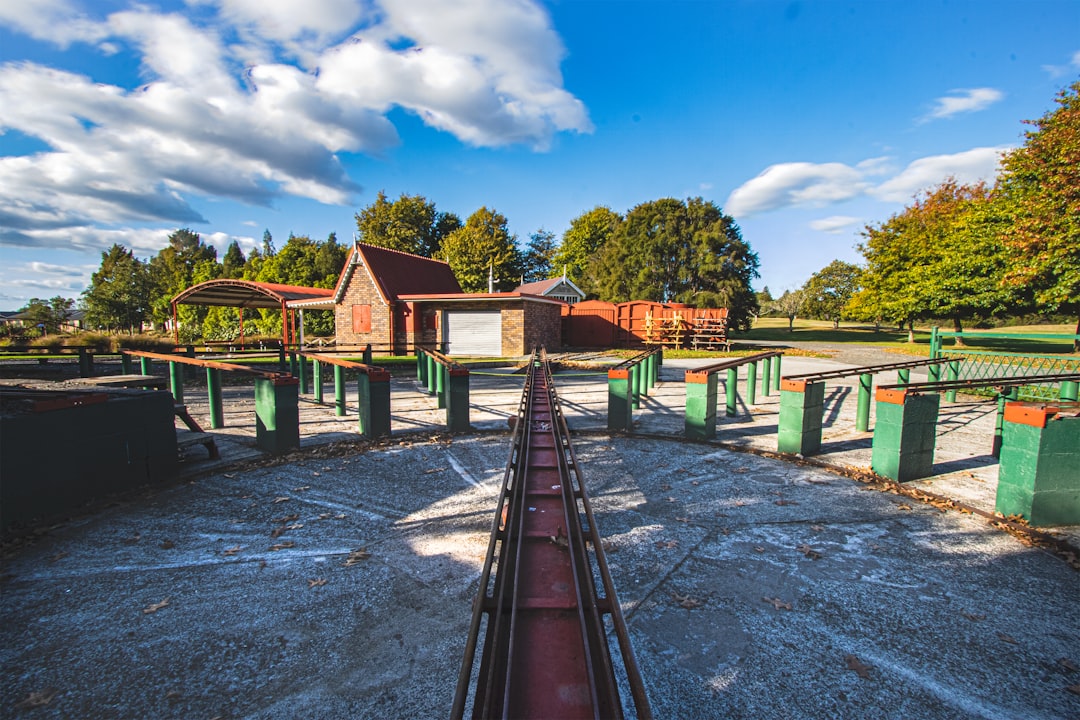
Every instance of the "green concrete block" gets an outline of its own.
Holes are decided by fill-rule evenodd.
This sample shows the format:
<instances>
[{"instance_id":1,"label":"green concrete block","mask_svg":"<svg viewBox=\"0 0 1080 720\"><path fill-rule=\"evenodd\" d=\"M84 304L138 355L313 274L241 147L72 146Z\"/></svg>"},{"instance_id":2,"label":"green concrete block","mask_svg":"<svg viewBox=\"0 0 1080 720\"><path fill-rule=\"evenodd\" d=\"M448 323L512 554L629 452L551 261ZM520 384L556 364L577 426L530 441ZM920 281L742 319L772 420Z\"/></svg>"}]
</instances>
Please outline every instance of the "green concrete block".
<instances>
[{"instance_id":1,"label":"green concrete block","mask_svg":"<svg viewBox=\"0 0 1080 720\"><path fill-rule=\"evenodd\" d=\"M808 383L803 392L781 389L777 444L778 452L806 455L811 455L820 451L824 404L824 383Z\"/></svg>"},{"instance_id":2,"label":"green concrete block","mask_svg":"<svg viewBox=\"0 0 1080 720\"><path fill-rule=\"evenodd\" d=\"M715 374L708 376L706 383L686 382L686 401L684 431L687 437L695 439L709 439L715 437L716 433L717 403L717 378Z\"/></svg>"},{"instance_id":3,"label":"green concrete block","mask_svg":"<svg viewBox=\"0 0 1080 720\"><path fill-rule=\"evenodd\" d=\"M628 432L632 430L632 413L629 382L629 378L608 378L608 430Z\"/></svg>"},{"instance_id":4,"label":"green concrete block","mask_svg":"<svg viewBox=\"0 0 1080 720\"><path fill-rule=\"evenodd\" d=\"M255 384L256 434L256 445L261 449L274 454L281 454L300 447L298 400L298 381L266 378L256 378Z\"/></svg>"},{"instance_id":5,"label":"green concrete block","mask_svg":"<svg viewBox=\"0 0 1080 720\"><path fill-rule=\"evenodd\" d=\"M1072 525L1077 524L1080 514L1080 488L1074 484L1072 490L1047 491L1034 493L1032 500L1029 521L1033 526Z\"/></svg>"},{"instance_id":6,"label":"green concrete block","mask_svg":"<svg viewBox=\"0 0 1080 720\"><path fill-rule=\"evenodd\" d=\"M1050 420L1045 428L1009 422L1003 424L999 477L995 509L1006 515L1022 515L1034 526L1080 524L1080 418L1055 418Z\"/></svg>"},{"instance_id":7,"label":"green concrete block","mask_svg":"<svg viewBox=\"0 0 1080 720\"><path fill-rule=\"evenodd\" d=\"M899 482L903 482L931 475L933 470L934 447L936 442L936 425L940 398L938 394L906 396L903 406L879 401L877 405L877 417L872 444L872 469L876 472Z\"/></svg>"}]
</instances>

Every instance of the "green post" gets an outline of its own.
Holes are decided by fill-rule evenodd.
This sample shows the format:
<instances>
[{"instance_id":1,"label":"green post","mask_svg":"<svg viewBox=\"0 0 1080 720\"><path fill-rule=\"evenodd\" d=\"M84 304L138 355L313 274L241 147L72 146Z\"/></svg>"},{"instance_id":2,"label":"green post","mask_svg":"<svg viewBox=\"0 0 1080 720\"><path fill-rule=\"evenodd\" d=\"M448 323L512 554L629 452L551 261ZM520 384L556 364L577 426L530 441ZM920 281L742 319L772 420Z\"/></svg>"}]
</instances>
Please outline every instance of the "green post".
<instances>
[{"instance_id":1,"label":"green post","mask_svg":"<svg viewBox=\"0 0 1080 720\"><path fill-rule=\"evenodd\" d=\"M301 356L298 358L299 362L299 393L305 395L309 393L308 370L308 358Z\"/></svg>"},{"instance_id":2,"label":"green post","mask_svg":"<svg viewBox=\"0 0 1080 720\"><path fill-rule=\"evenodd\" d=\"M210 422L211 428L216 429L224 427L224 420L221 381L221 371L216 368L210 368L206 368L208 400L210 408Z\"/></svg>"},{"instance_id":3,"label":"green post","mask_svg":"<svg viewBox=\"0 0 1080 720\"><path fill-rule=\"evenodd\" d=\"M419 385L426 386L427 372L426 353L419 348L416 348L417 368L417 380Z\"/></svg>"},{"instance_id":4,"label":"green post","mask_svg":"<svg viewBox=\"0 0 1080 720\"><path fill-rule=\"evenodd\" d=\"M824 392L825 386L824 382L785 381L780 388L780 405L778 421L777 452L809 456L819 452L821 445L824 408Z\"/></svg>"},{"instance_id":5,"label":"green post","mask_svg":"<svg viewBox=\"0 0 1080 720\"><path fill-rule=\"evenodd\" d=\"M184 400L183 386L184 376L184 368L182 364L174 361L170 361L169 365L170 385L175 404L183 404Z\"/></svg>"},{"instance_id":6,"label":"green post","mask_svg":"<svg viewBox=\"0 0 1080 720\"><path fill-rule=\"evenodd\" d=\"M121 355L122 373L126 375L133 374L133 367L132 356L126 352L122 352Z\"/></svg>"},{"instance_id":7,"label":"green post","mask_svg":"<svg viewBox=\"0 0 1080 720\"><path fill-rule=\"evenodd\" d=\"M1058 414L1058 408L1047 405L1011 402L1006 407L1002 450L1001 450L995 510L1005 516L1020 514L1033 526L1080 525L1080 486L1077 482L1077 469L1080 465L1080 417Z\"/></svg>"},{"instance_id":8,"label":"green post","mask_svg":"<svg viewBox=\"0 0 1080 720\"><path fill-rule=\"evenodd\" d=\"M447 407L447 427L450 432L466 432L471 429L470 418L469 373L466 368L452 368L447 371L449 388Z\"/></svg>"},{"instance_id":9,"label":"green post","mask_svg":"<svg viewBox=\"0 0 1080 720\"><path fill-rule=\"evenodd\" d=\"M779 391L781 384L781 363L782 355L778 355L773 358L774 362L772 388L775 391Z\"/></svg>"},{"instance_id":10,"label":"green post","mask_svg":"<svg viewBox=\"0 0 1080 720\"><path fill-rule=\"evenodd\" d=\"M1078 401L1078 383L1075 381L1069 381L1062 381L1059 393L1059 399L1065 401Z\"/></svg>"},{"instance_id":11,"label":"green post","mask_svg":"<svg viewBox=\"0 0 1080 720\"><path fill-rule=\"evenodd\" d=\"M686 437L699 440L706 440L715 437L717 420L717 399L718 379L716 373L696 373L687 370L685 377L686 396L684 430Z\"/></svg>"},{"instance_id":12,"label":"green post","mask_svg":"<svg viewBox=\"0 0 1080 720\"><path fill-rule=\"evenodd\" d=\"M296 378L289 376L257 377L255 381L256 439L257 447L272 454L282 454L300 447L298 396L299 383Z\"/></svg>"},{"instance_id":13,"label":"green post","mask_svg":"<svg viewBox=\"0 0 1080 720\"><path fill-rule=\"evenodd\" d=\"M448 369L443 363L437 363L434 368L435 374L435 391L437 403L437 408L442 409L447 407L448 376L447 378Z\"/></svg>"},{"instance_id":14,"label":"green post","mask_svg":"<svg viewBox=\"0 0 1080 720\"><path fill-rule=\"evenodd\" d=\"M771 388L772 364L772 358L770 357L764 359L762 365L761 392L762 396L766 397L770 396Z\"/></svg>"},{"instance_id":15,"label":"green post","mask_svg":"<svg viewBox=\"0 0 1080 720\"><path fill-rule=\"evenodd\" d=\"M335 406L335 415L339 417L346 415L346 398L345 375L345 367L338 365L334 365Z\"/></svg>"},{"instance_id":16,"label":"green post","mask_svg":"<svg viewBox=\"0 0 1080 720\"><path fill-rule=\"evenodd\" d=\"M647 362L647 358L646 358L637 365L637 392L640 397L647 397L648 393L648 387L649 371Z\"/></svg>"},{"instance_id":17,"label":"green post","mask_svg":"<svg viewBox=\"0 0 1080 720\"><path fill-rule=\"evenodd\" d=\"M725 413L727 417L735 417L737 409L737 368L729 368L726 373L725 388Z\"/></svg>"},{"instance_id":18,"label":"green post","mask_svg":"<svg viewBox=\"0 0 1080 720\"><path fill-rule=\"evenodd\" d=\"M946 369L946 381L952 382L957 380L959 375L959 361L955 360L947 362ZM945 400L951 403L956 401L957 390L948 390L945 394Z\"/></svg>"},{"instance_id":19,"label":"green post","mask_svg":"<svg viewBox=\"0 0 1080 720\"><path fill-rule=\"evenodd\" d=\"M938 326L932 326L931 331L930 344L929 349L930 353L929 358L936 358L940 356L941 348L941 340L939 328Z\"/></svg>"},{"instance_id":20,"label":"green post","mask_svg":"<svg viewBox=\"0 0 1080 720\"><path fill-rule=\"evenodd\" d=\"M747 404L752 405L756 404L757 378L757 362L751 362L747 364Z\"/></svg>"},{"instance_id":21,"label":"green post","mask_svg":"<svg viewBox=\"0 0 1080 720\"><path fill-rule=\"evenodd\" d=\"M929 365L928 372L928 380L931 382L939 382L941 378L941 369L942 369L940 364Z\"/></svg>"},{"instance_id":22,"label":"green post","mask_svg":"<svg viewBox=\"0 0 1080 720\"><path fill-rule=\"evenodd\" d=\"M640 408L640 398L637 391L638 386L639 366L636 364L629 367L628 386L628 390L631 400L631 407L635 410Z\"/></svg>"},{"instance_id":23,"label":"green post","mask_svg":"<svg viewBox=\"0 0 1080 720\"><path fill-rule=\"evenodd\" d=\"M632 432L632 423L633 415L632 410L630 382L630 374L628 369L613 369L608 371L608 431Z\"/></svg>"},{"instance_id":24,"label":"green post","mask_svg":"<svg viewBox=\"0 0 1080 720\"><path fill-rule=\"evenodd\" d=\"M656 385L658 377L657 354L654 352L647 357L648 386L650 390Z\"/></svg>"},{"instance_id":25,"label":"green post","mask_svg":"<svg viewBox=\"0 0 1080 720\"><path fill-rule=\"evenodd\" d=\"M282 373L286 372L286 351L284 345L279 346L278 361L278 371Z\"/></svg>"},{"instance_id":26,"label":"green post","mask_svg":"<svg viewBox=\"0 0 1080 720\"><path fill-rule=\"evenodd\" d=\"M869 427L869 418L873 375L870 373L862 373L859 379L859 386L857 404L856 427L856 432L867 432Z\"/></svg>"},{"instance_id":27,"label":"green post","mask_svg":"<svg viewBox=\"0 0 1080 720\"><path fill-rule=\"evenodd\" d=\"M362 355L362 362L369 365L373 363L372 354L372 347L370 343L368 343L365 348Z\"/></svg>"},{"instance_id":28,"label":"green post","mask_svg":"<svg viewBox=\"0 0 1080 720\"><path fill-rule=\"evenodd\" d=\"M903 368L898 370L898 380L897 384L904 385L908 385L910 381L910 368Z\"/></svg>"},{"instance_id":29,"label":"green post","mask_svg":"<svg viewBox=\"0 0 1080 720\"><path fill-rule=\"evenodd\" d=\"M369 413L361 432L368 437L390 436L391 432L391 401L390 375L388 371L377 373L370 373L368 387L368 403Z\"/></svg>"},{"instance_id":30,"label":"green post","mask_svg":"<svg viewBox=\"0 0 1080 720\"><path fill-rule=\"evenodd\" d=\"M93 358L88 348L79 347L78 350L80 377L86 378L93 376Z\"/></svg>"},{"instance_id":31,"label":"green post","mask_svg":"<svg viewBox=\"0 0 1080 720\"><path fill-rule=\"evenodd\" d=\"M1006 388L998 395L997 402L997 411L995 421L995 427L994 436L991 454L995 457L1000 457L1003 440L1004 414L1007 401L1017 400L1019 389L1015 387Z\"/></svg>"},{"instance_id":32,"label":"green post","mask_svg":"<svg viewBox=\"0 0 1080 720\"><path fill-rule=\"evenodd\" d=\"M434 358L434 357L430 355L426 355L427 371L426 381L428 394L435 394L437 383L437 377L439 370L439 365Z\"/></svg>"},{"instance_id":33,"label":"green post","mask_svg":"<svg viewBox=\"0 0 1080 720\"><path fill-rule=\"evenodd\" d=\"M313 359L313 383L314 401L321 404L323 401L322 363L319 359Z\"/></svg>"},{"instance_id":34,"label":"green post","mask_svg":"<svg viewBox=\"0 0 1080 720\"><path fill-rule=\"evenodd\" d=\"M299 374L297 351L289 351L289 362L290 374L295 377Z\"/></svg>"},{"instance_id":35,"label":"green post","mask_svg":"<svg viewBox=\"0 0 1080 720\"><path fill-rule=\"evenodd\" d=\"M900 482L904 482L932 475L940 395L936 393L922 395L910 394L903 390L879 390L877 392L876 418L872 446L871 466L874 472Z\"/></svg>"},{"instance_id":36,"label":"green post","mask_svg":"<svg viewBox=\"0 0 1080 720\"><path fill-rule=\"evenodd\" d=\"M152 363L151 358L147 357L140 357L140 368L141 374L146 375L152 375Z\"/></svg>"}]
</instances>

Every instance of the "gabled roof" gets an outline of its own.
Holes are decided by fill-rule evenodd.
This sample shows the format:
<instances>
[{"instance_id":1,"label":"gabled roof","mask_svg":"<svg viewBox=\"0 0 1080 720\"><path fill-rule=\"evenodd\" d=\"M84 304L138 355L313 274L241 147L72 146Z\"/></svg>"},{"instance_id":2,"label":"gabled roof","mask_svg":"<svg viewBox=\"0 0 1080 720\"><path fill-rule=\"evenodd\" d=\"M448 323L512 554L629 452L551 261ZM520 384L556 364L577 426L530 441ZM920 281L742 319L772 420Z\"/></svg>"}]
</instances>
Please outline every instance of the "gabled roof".
<instances>
[{"instance_id":1,"label":"gabled roof","mask_svg":"<svg viewBox=\"0 0 1080 720\"><path fill-rule=\"evenodd\" d=\"M290 301L326 299L334 292L330 289L295 286L236 279L214 279L197 284L178 294L171 300L175 304L185 304L253 308L281 309L282 303Z\"/></svg>"},{"instance_id":2,"label":"gabled roof","mask_svg":"<svg viewBox=\"0 0 1080 720\"><path fill-rule=\"evenodd\" d=\"M363 267L387 304L394 302L402 295L431 294L455 294L463 292L449 265L445 262L394 250L356 242L351 252L333 293L334 303L340 303L351 280L358 268Z\"/></svg>"},{"instance_id":3,"label":"gabled roof","mask_svg":"<svg viewBox=\"0 0 1080 720\"><path fill-rule=\"evenodd\" d=\"M563 301L552 298L515 292L477 293L466 293L459 292L435 294L429 293L400 295L399 299L410 302L493 302L525 301L561 305L566 305Z\"/></svg>"},{"instance_id":4,"label":"gabled roof","mask_svg":"<svg viewBox=\"0 0 1080 720\"><path fill-rule=\"evenodd\" d=\"M536 295L547 296L554 290L564 283L575 291L580 297L584 298L585 294L574 283L564 276L562 277L551 278L535 282L523 284L515 288L514 292Z\"/></svg>"}]
</instances>

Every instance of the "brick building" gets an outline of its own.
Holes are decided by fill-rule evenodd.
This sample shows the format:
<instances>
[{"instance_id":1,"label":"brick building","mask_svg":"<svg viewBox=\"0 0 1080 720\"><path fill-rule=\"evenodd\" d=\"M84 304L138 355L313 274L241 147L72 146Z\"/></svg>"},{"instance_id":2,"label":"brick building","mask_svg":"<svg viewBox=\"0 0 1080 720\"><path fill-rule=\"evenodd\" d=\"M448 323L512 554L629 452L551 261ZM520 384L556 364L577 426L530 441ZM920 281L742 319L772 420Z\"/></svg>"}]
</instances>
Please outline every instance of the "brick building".
<instances>
[{"instance_id":1,"label":"brick building","mask_svg":"<svg viewBox=\"0 0 1080 720\"><path fill-rule=\"evenodd\" d=\"M299 301L288 306L294 309L334 307L338 345L369 344L379 350L392 350L396 354L408 353L415 344L442 345L451 355L518 356L530 353L535 346L542 345L551 350L561 347L561 315L565 302L551 298L520 292L473 294L463 293L448 264L440 261L356 242L333 292L332 301Z\"/></svg>"}]
</instances>

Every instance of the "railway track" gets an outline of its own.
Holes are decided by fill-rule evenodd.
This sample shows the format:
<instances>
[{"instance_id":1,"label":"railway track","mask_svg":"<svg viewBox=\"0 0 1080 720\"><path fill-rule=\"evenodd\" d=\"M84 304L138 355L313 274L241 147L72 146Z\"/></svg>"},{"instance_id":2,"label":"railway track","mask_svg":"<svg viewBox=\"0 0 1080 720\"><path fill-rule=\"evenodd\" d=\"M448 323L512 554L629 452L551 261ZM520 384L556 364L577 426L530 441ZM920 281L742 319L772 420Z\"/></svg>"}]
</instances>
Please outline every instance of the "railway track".
<instances>
[{"instance_id":1,"label":"railway track","mask_svg":"<svg viewBox=\"0 0 1080 720\"><path fill-rule=\"evenodd\" d=\"M493 718L574 719L625 718L624 707L640 720L652 719L651 712L604 556L603 548L559 404L545 351L537 349L530 362L514 428L511 455L503 479L451 716L455 720L463 718L468 708L474 720ZM612 634L619 651L615 655L608 641Z\"/></svg>"}]
</instances>

